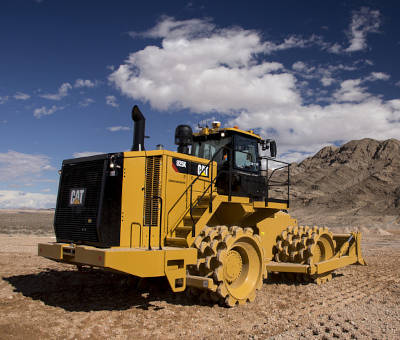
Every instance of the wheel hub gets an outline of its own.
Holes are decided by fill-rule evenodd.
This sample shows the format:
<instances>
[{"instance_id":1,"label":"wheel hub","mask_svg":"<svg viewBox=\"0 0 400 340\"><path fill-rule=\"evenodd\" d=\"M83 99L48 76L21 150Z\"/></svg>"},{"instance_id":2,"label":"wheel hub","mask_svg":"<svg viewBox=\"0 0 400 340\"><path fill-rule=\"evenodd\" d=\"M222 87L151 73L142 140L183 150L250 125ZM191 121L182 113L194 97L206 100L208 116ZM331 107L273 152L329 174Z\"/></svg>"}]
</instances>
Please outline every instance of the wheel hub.
<instances>
[{"instance_id":1,"label":"wheel hub","mask_svg":"<svg viewBox=\"0 0 400 340\"><path fill-rule=\"evenodd\" d=\"M242 258L240 254L236 251L234 250L230 250L227 255L226 262L224 268L225 279L226 278L228 282L232 282L236 280L240 275L242 270Z\"/></svg>"}]
</instances>

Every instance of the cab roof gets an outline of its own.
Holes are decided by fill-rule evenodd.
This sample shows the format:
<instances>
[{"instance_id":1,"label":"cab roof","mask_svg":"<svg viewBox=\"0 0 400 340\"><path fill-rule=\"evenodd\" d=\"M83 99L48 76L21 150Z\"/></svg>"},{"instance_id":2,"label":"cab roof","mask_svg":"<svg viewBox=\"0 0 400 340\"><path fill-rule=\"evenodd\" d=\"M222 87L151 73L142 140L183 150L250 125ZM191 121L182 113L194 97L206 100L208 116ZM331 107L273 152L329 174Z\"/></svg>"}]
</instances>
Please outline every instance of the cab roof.
<instances>
[{"instance_id":1,"label":"cab roof","mask_svg":"<svg viewBox=\"0 0 400 340\"><path fill-rule=\"evenodd\" d=\"M240 134L248 136L261 140L261 136L257 134L255 134L253 130L247 130L249 131L242 130L237 127L227 128L222 128L218 127L214 128L210 128L204 127L200 132L194 133L193 134L194 138L195 137L207 136L215 134L219 134L222 132L226 132L229 134Z\"/></svg>"}]
</instances>

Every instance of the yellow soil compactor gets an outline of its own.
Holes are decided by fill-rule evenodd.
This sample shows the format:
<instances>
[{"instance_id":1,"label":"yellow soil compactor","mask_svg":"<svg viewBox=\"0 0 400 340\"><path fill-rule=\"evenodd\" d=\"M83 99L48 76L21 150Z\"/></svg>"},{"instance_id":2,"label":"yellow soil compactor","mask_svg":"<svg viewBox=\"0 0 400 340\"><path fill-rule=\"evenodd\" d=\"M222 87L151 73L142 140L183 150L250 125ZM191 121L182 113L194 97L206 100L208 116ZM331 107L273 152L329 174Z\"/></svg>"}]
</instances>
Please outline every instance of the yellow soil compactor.
<instances>
[{"instance_id":1,"label":"yellow soil compactor","mask_svg":"<svg viewBox=\"0 0 400 340\"><path fill-rule=\"evenodd\" d=\"M188 125L179 125L175 132L175 142L178 146L177 152L162 149L146 151L144 145L145 117L135 105L131 113L134 124L134 139L131 151L64 160L62 165L54 223L56 242L38 244L38 254L49 259L70 264L100 268L125 273L143 278L165 276L174 292L187 290L193 294L204 294L216 302L230 306L254 300L269 272L279 272L291 279L320 283L330 280L332 271L350 264L365 264L360 249L361 234L357 231L346 234L333 234L326 228L298 226L296 220L289 215L290 164L276 160L276 143L272 140L264 140L252 131L241 130L237 127L223 129L217 121L195 134ZM271 156L260 156L268 148ZM278 164L269 169L272 162Z\"/></svg>"}]
</instances>

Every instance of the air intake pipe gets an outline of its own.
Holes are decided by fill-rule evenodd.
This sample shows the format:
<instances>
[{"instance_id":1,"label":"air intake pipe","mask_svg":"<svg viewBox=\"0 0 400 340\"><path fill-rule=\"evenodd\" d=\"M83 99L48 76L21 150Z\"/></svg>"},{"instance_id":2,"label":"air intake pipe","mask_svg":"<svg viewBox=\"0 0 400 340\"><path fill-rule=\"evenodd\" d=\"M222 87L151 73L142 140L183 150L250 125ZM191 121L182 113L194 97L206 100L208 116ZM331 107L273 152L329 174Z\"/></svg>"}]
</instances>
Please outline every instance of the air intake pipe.
<instances>
[{"instance_id":1,"label":"air intake pipe","mask_svg":"<svg viewBox=\"0 0 400 340\"><path fill-rule=\"evenodd\" d=\"M145 118L141 112L137 105L135 105L132 110L132 119L134 122L134 129L133 144L131 150L132 151L141 151L145 150L144 146L145 130Z\"/></svg>"},{"instance_id":2,"label":"air intake pipe","mask_svg":"<svg viewBox=\"0 0 400 340\"><path fill-rule=\"evenodd\" d=\"M188 125L178 125L175 131L175 144L178 145L178 150L176 150L180 153L189 154L189 145L192 145L193 141L193 133L191 127Z\"/></svg>"}]
</instances>

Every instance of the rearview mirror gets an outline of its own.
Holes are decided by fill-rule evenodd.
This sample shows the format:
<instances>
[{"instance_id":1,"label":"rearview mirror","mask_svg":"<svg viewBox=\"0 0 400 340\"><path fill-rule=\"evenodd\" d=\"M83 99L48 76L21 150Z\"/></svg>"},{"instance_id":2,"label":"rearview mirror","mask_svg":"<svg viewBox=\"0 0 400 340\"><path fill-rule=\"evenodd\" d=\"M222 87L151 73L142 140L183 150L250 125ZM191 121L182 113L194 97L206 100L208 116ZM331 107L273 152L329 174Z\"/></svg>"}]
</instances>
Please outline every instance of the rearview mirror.
<instances>
[{"instance_id":1,"label":"rearview mirror","mask_svg":"<svg viewBox=\"0 0 400 340\"><path fill-rule=\"evenodd\" d=\"M275 140L271 140L270 143L270 154L272 158L275 158L277 154L277 146Z\"/></svg>"},{"instance_id":2,"label":"rearview mirror","mask_svg":"<svg viewBox=\"0 0 400 340\"><path fill-rule=\"evenodd\" d=\"M268 144L268 140L261 140L260 142L262 149L262 151L264 151L268 149L269 148Z\"/></svg>"}]
</instances>

